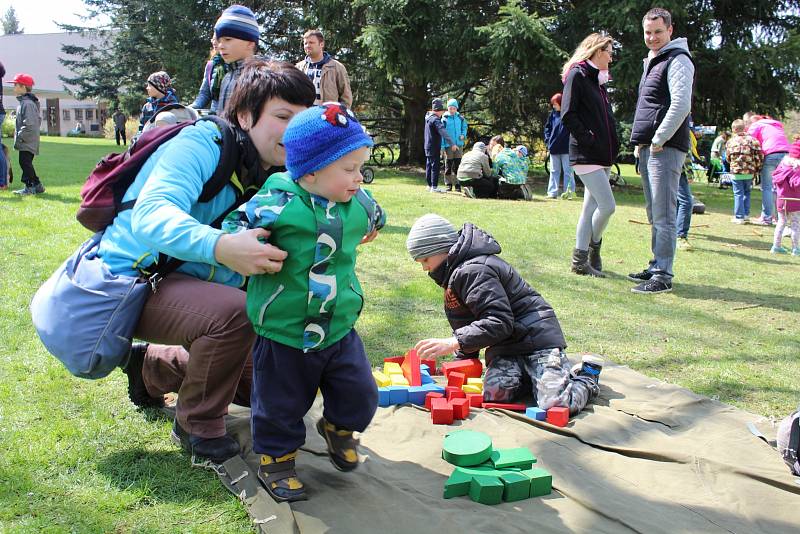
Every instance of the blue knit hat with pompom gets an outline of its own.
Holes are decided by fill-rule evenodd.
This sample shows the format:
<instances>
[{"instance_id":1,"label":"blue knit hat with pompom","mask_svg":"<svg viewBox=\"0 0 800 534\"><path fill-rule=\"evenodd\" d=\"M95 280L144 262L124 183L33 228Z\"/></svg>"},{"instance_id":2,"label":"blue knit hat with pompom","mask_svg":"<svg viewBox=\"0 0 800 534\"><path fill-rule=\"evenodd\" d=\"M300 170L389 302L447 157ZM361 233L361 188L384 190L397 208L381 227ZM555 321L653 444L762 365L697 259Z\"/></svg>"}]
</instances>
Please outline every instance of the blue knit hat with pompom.
<instances>
[{"instance_id":1,"label":"blue knit hat with pompom","mask_svg":"<svg viewBox=\"0 0 800 534\"><path fill-rule=\"evenodd\" d=\"M314 106L294 116L284 132L283 141L286 152L286 167L293 180L297 181L303 176L321 169L349 153L362 147L373 147L373 141L351 111L343 104L336 102L328 102Z\"/></svg>"}]
</instances>

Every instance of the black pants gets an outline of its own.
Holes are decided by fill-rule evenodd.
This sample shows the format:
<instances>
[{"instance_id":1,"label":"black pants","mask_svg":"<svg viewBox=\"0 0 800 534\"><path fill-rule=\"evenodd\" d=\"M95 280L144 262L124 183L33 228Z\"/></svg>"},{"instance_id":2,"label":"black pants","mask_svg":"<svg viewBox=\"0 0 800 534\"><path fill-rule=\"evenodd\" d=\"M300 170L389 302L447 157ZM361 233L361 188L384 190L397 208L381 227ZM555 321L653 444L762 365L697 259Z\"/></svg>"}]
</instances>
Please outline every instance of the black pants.
<instances>
[{"instance_id":1,"label":"black pants","mask_svg":"<svg viewBox=\"0 0 800 534\"><path fill-rule=\"evenodd\" d=\"M479 179L463 180L459 180L461 187L471 187L476 198L496 198L498 190L498 182L496 178L477 178Z\"/></svg>"},{"instance_id":2,"label":"black pants","mask_svg":"<svg viewBox=\"0 0 800 534\"><path fill-rule=\"evenodd\" d=\"M19 151L19 162L22 172L22 182L29 187L34 187L41 184L33 165L34 153L27 151Z\"/></svg>"},{"instance_id":3,"label":"black pants","mask_svg":"<svg viewBox=\"0 0 800 534\"><path fill-rule=\"evenodd\" d=\"M257 335L253 351L254 370L251 397L253 449L256 453L279 457L296 450L305 442L306 429L303 418L314 402L319 387L324 399L323 418L341 429L363 432L369 424L377 408L378 394L371 367L360 338L354 329L344 337L324 350L305 352Z\"/></svg>"},{"instance_id":4,"label":"black pants","mask_svg":"<svg viewBox=\"0 0 800 534\"><path fill-rule=\"evenodd\" d=\"M124 145L128 144L127 143L126 138L126 133L124 127L123 129L115 128L115 132L116 144L120 146L120 138L121 138Z\"/></svg>"}]
</instances>

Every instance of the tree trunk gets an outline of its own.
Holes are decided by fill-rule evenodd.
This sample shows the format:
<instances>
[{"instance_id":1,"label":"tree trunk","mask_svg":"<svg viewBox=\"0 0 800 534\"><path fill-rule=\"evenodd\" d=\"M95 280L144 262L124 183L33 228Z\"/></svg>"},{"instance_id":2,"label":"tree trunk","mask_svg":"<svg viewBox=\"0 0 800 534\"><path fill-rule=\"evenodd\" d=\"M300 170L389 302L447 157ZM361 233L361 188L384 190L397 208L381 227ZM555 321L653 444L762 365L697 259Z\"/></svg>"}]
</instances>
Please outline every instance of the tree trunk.
<instances>
[{"instance_id":1,"label":"tree trunk","mask_svg":"<svg viewBox=\"0 0 800 534\"><path fill-rule=\"evenodd\" d=\"M428 108L428 94L424 84L417 85L413 84L406 84L404 88L403 111L402 123L400 133L400 152L398 163L405 165L424 165L425 161L424 142L424 123L425 113Z\"/></svg>"}]
</instances>

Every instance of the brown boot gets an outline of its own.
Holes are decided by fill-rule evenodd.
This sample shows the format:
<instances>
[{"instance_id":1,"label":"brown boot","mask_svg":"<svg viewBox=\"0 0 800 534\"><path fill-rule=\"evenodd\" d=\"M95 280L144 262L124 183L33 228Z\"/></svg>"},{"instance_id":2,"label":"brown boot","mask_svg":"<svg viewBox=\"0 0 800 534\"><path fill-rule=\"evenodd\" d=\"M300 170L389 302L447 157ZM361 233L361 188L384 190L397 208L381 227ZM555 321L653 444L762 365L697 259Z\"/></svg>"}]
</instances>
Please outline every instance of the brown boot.
<instances>
[{"instance_id":1,"label":"brown boot","mask_svg":"<svg viewBox=\"0 0 800 534\"><path fill-rule=\"evenodd\" d=\"M571 271L580 275L586 275L594 277L606 277L603 273L593 268L588 259L589 252L587 250L573 249Z\"/></svg>"},{"instance_id":2,"label":"brown boot","mask_svg":"<svg viewBox=\"0 0 800 534\"><path fill-rule=\"evenodd\" d=\"M600 254L601 247L602 243L602 239L596 243L590 241L589 248L589 262L592 267L597 271L602 272L602 262Z\"/></svg>"}]
</instances>

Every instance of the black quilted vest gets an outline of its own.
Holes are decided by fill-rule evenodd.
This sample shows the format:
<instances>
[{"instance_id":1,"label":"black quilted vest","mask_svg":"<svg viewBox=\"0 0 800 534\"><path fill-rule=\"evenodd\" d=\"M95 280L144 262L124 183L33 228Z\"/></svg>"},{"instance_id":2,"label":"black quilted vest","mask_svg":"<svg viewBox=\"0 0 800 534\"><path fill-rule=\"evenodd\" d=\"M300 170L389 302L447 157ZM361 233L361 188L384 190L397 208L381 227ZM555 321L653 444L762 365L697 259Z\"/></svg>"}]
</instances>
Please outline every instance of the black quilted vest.
<instances>
[{"instance_id":1,"label":"black quilted vest","mask_svg":"<svg viewBox=\"0 0 800 534\"><path fill-rule=\"evenodd\" d=\"M651 143L656 131L663 120L669 108L671 101L668 85L667 74L670 63L679 55L691 56L686 50L674 49L666 53L651 59L641 79L638 92L639 94L631 134L631 143L635 145L646 145ZM690 147L689 126L688 114L683 123L672 137L663 145L675 148L683 152L688 152Z\"/></svg>"}]
</instances>

